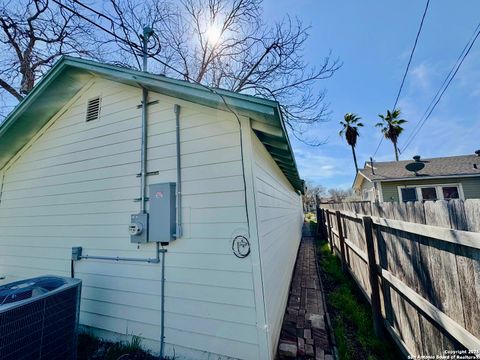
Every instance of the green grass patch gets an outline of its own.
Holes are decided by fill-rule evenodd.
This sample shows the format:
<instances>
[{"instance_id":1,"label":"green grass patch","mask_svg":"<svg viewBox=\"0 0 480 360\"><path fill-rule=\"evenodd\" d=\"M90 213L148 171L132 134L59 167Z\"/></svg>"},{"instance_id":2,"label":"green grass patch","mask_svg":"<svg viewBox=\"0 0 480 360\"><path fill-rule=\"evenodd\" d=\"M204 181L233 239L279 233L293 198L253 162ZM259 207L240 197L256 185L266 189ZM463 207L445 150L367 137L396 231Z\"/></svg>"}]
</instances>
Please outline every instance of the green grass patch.
<instances>
[{"instance_id":1,"label":"green grass patch","mask_svg":"<svg viewBox=\"0 0 480 360\"><path fill-rule=\"evenodd\" d=\"M317 224L316 213L312 212L309 212L304 214L304 219L305 223L307 223L313 236L316 234L317 234Z\"/></svg>"},{"instance_id":2,"label":"green grass patch","mask_svg":"<svg viewBox=\"0 0 480 360\"><path fill-rule=\"evenodd\" d=\"M340 359L350 359L353 351L350 345L347 341L346 331L344 322L341 316L336 316L333 320L332 325L334 329L334 333L337 344L337 347Z\"/></svg>"},{"instance_id":3,"label":"green grass patch","mask_svg":"<svg viewBox=\"0 0 480 360\"><path fill-rule=\"evenodd\" d=\"M308 222L315 222L316 224L317 220L316 217L316 213L312 212L309 212L305 213L305 221Z\"/></svg>"},{"instance_id":4,"label":"green grass patch","mask_svg":"<svg viewBox=\"0 0 480 360\"><path fill-rule=\"evenodd\" d=\"M357 286L351 278L342 272L340 259L332 254L328 243L323 242L319 245L320 261L320 265L326 279L324 279L326 291L326 297L328 306L333 309L334 316L332 320L332 324L341 360L357 359L380 360L386 359L386 360L399 358L395 349L389 341L380 341L374 334L371 310L368 304L361 300Z\"/></svg>"}]
</instances>

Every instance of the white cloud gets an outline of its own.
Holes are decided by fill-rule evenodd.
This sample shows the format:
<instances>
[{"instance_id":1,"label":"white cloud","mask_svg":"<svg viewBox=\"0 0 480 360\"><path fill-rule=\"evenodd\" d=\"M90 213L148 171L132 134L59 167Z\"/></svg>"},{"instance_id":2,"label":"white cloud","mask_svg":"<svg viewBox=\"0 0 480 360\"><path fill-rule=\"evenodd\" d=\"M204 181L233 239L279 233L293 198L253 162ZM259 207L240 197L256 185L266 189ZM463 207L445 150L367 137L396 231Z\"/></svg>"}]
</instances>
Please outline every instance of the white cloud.
<instances>
[{"instance_id":1,"label":"white cloud","mask_svg":"<svg viewBox=\"0 0 480 360\"><path fill-rule=\"evenodd\" d=\"M432 66L423 62L416 66L411 69L410 75L414 78L410 80L414 86L418 86L421 90L426 90L430 89L430 85L432 73Z\"/></svg>"},{"instance_id":2,"label":"white cloud","mask_svg":"<svg viewBox=\"0 0 480 360\"><path fill-rule=\"evenodd\" d=\"M352 159L339 156L329 156L318 153L322 151L322 147L318 148L309 148L305 149L298 147L295 150L295 154L297 163L301 177L308 181L318 184L326 184L331 182L338 177L344 178L350 176L353 178L355 172Z\"/></svg>"}]
</instances>

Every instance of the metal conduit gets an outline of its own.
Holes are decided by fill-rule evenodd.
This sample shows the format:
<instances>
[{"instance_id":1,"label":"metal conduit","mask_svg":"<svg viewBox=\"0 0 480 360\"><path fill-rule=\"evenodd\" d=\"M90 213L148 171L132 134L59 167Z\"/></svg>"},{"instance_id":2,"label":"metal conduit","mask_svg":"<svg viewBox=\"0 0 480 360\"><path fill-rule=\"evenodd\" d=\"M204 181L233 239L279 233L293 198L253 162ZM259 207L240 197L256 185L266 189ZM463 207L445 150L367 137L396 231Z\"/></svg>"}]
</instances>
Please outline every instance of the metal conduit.
<instances>
[{"instance_id":1,"label":"metal conduit","mask_svg":"<svg viewBox=\"0 0 480 360\"><path fill-rule=\"evenodd\" d=\"M71 277L74 278L74 262L80 260L84 259L112 261L137 262L156 264L161 263L161 311L160 334L160 359L162 359L164 354L164 341L165 337L164 332L165 328L164 324L165 267L165 255L167 249L160 248L160 243L156 242L156 258L138 258L114 256L107 256L81 255L81 247L72 248L71 273ZM141 181L140 188L140 213L146 213L145 205L146 199L147 152L148 120L148 90L142 86L142 96L141 105L142 109L141 120L141 170L140 175ZM182 237L181 222L181 171L180 148L180 130L179 123L180 105L175 105L174 109L176 116L176 120L177 160L177 209L179 209L177 215L177 221L176 238ZM147 72L147 43L148 39L153 33L152 29L145 27L143 37L143 71ZM74 255L75 251L79 251L79 255ZM148 231L148 224L145 230Z\"/></svg>"},{"instance_id":2,"label":"metal conduit","mask_svg":"<svg viewBox=\"0 0 480 360\"><path fill-rule=\"evenodd\" d=\"M181 147L180 138L180 112L181 106L175 103L174 107L174 111L176 118L176 143L177 179L177 183L176 187L177 191L177 195L176 198L177 202L176 206L177 210L177 221L176 234L175 236L177 240L182 237L182 210L181 212L182 206L182 193L181 162L181 152L180 145Z\"/></svg>"},{"instance_id":3,"label":"metal conduit","mask_svg":"<svg viewBox=\"0 0 480 360\"><path fill-rule=\"evenodd\" d=\"M140 204L140 212L145 214L146 189L146 167L147 143L147 138L148 134L147 130L148 102L148 90L143 87L142 90L142 105L141 126L142 130L141 141L141 170L140 177L141 175Z\"/></svg>"}]
</instances>

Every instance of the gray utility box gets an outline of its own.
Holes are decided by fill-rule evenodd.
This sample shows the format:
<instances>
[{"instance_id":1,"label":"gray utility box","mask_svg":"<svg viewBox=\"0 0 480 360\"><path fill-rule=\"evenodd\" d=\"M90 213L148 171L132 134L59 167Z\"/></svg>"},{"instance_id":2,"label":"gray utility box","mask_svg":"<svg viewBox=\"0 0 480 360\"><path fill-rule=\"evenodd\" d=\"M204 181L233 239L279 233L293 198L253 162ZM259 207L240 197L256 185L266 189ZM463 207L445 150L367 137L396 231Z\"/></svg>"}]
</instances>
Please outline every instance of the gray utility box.
<instances>
[{"instance_id":1,"label":"gray utility box","mask_svg":"<svg viewBox=\"0 0 480 360\"><path fill-rule=\"evenodd\" d=\"M176 183L161 183L159 184L153 184L149 185L149 204L150 208L149 213L149 219L148 238L150 242L155 242L168 243L173 240L175 240L176 226Z\"/></svg>"}]
</instances>

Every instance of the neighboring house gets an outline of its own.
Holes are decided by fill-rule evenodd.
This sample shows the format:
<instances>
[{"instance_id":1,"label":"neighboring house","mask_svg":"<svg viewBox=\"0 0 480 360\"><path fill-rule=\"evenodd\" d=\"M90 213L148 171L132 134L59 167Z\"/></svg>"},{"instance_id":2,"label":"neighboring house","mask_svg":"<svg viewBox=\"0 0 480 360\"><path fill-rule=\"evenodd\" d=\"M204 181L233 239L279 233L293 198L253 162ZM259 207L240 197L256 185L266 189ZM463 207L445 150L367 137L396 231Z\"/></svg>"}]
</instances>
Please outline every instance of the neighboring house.
<instances>
[{"instance_id":1,"label":"neighboring house","mask_svg":"<svg viewBox=\"0 0 480 360\"><path fill-rule=\"evenodd\" d=\"M126 339L131 335L141 336L144 345L158 353L163 322L166 356L197 359L274 359L303 223L301 192L303 188L277 102L216 89L212 91L202 86L141 72L66 56L56 64L0 126L0 275L6 276L5 282L46 274L70 276L72 247L82 246L83 255L143 259L154 259L165 248L165 297L161 298L163 265L157 262L117 261L84 258L73 263L75 275L83 281L80 322L102 338ZM146 190L151 184L173 183L173 210L165 209L165 216L155 217L148 200L145 211L150 212L150 228L131 222L131 215L140 212L142 140L142 89L148 90L146 140ZM169 234L178 238L163 247L170 239L150 238L150 242L137 244L136 237L148 234L174 212L177 223ZM146 195L157 202L165 197L162 189Z\"/></svg>"},{"instance_id":2,"label":"neighboring house","mask_svg":"<svg viewBox=\"0 0 480 360\"><path fill-rule=\"evenodd\" d=\"M415 201L480 198L480 153L478 150L475 154L469 155L423 159L418 157L414 160L385 162L373 162L373 168L370 162L365 163L365 167L359 170L354 181L353 188L356 194L363 200L386 202ZM406 165L413 162L419 162L425 166L417 173L407 170Z\"/></svg>"}]
</instances>

